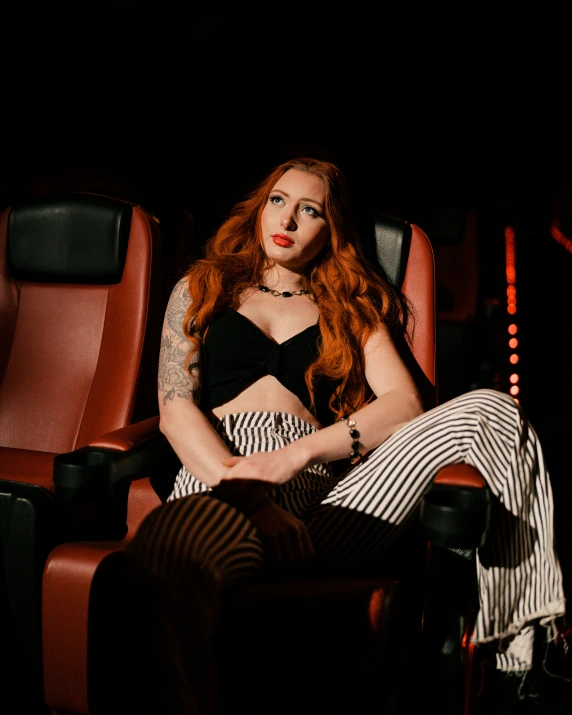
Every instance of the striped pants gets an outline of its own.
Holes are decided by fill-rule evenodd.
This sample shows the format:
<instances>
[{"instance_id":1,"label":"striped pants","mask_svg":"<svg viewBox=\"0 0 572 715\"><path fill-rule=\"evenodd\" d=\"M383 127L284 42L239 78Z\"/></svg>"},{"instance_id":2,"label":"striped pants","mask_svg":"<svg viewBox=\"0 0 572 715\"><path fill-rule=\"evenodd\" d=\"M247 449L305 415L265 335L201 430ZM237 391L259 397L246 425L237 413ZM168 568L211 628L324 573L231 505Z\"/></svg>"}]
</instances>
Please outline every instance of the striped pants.
<instances>
[{"instance_id":1,"label":"striped pants","mask_svg":"<svg viewBox=\"0 0 572 715\"><path fill-rule=\"evenodd\" d=\"M312 467L270 493L275 502L306 522L315 550L315 568L319 570L378 561L410 519L439 469L451 463L467 463L476 467L484 477L497 504L485 554L480 548L475 559L481 600L474 636L475 643L498 643L497 669L524 672L532 667L533 637L538 625L547 627L548 639L555 636L555 621L566 613L562 574L554 547L552 492L537 434L511 396L482 388L463 394L415 418L370 453L366 459L340 475L327 464ZM264 547L253 524L238 510L209 496L207 487L181 468L169 499L147 516L128 548L134 560L152 581L172 584L169 607L189 610L197 597L196 582L203 584L204 602L215 603L220 590L241 579L259 574L265 566ZM315 430L313 426L292 415L276 412L256 412L227 415L216 425L219 433L235 455L275 450Z\"/></svg>"}]
</instances>

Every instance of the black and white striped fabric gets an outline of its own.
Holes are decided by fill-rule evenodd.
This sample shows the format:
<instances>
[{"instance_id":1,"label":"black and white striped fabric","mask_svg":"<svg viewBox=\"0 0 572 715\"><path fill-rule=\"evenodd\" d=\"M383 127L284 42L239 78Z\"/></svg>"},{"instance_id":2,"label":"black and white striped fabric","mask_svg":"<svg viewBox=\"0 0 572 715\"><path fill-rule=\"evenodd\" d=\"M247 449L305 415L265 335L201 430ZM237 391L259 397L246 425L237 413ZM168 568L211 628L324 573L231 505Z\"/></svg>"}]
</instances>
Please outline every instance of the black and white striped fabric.
<instances>
[{"instance_id":1,"label":"black and white striped fabric","mask_svg":"<svg viewBox=\"0 0 572 715\"><path fill-rule=\"evenodd\" d=\"M248 412L250 413L230 414L215 423L215 429L233 454L245 456L262 451L269 452L283 447L299 438L316 431L315 427L294 415L278 412ZM310 507L325 498L335 484L336 479L332 469L328 464L314 466L298 475L288 483L278 488L269 495L281 506L297 516L302 517ZM209 491L208 487L189 473L186 468L182 467L176 478L173 490L167 501L191 494Z\"/></svg>"},{"instance_id":2,"label":"black and white striped fabric","mask_svg":"<svg viewBox=\"0 0 572 715\"><path fill-rule=\"evenodd\" d=\"M517 403L508 395L484 388L463 394L415 418L369 454L366 459L339 476L327 464L311 468L272 492L277 503L305 521L316 550L316 570L337 564L376 563L413 514L440 467L454 463L469 463L481 471L495 498L489 542L478 551L476 560L481 606L473 640L478 643L501 642L497 655L497 668L507 671L523 671L531 668L534 624L546 626L549 640L554 634L554 621L565 613L562 573L554 547L552 492L538 437ZM153 547L148 543L148 555L158 569L170 538L175 538L186 558L205 563L220 586L260 571L264 563L264 549L250 521L233 508L207 496L208 488L182 468L166 504L147 517L154 525ZM255 412L225 416L216 428L234 453L245 455L258 451L273 451L315 430L313 426L292 415L275 412ZM141 528L133 541L145 539L146 528ZM176 569L171 552L166 562Z\"/></svg>"}]
</instances>

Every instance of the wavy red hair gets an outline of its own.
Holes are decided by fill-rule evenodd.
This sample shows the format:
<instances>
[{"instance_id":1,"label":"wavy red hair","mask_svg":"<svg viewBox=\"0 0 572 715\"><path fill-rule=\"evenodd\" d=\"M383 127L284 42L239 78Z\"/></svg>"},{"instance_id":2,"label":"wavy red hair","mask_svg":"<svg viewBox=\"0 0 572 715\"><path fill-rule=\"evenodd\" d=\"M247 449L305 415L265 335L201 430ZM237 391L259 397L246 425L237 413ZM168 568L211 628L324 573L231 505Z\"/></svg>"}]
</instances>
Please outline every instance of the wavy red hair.
<instances>
[{"instance_id":1,"label":"wavy red hair","mask_svg":"<svg viewBox=\"0 0 572 715\"><path fill-rule=\"evenodd\" d=\"M313 293L320 314L319 325L321 336L318 359L307 369L305 379L314 405L314 380L319 376L330 378L337 384L330 399L330 408L337 419L359 409L369 397L363 354L363 347L382 319L392 331L403 330L405 311L404 299L366 260L362 252L351 206L349 186L341 170L331 162L302 157L290 160L276 167L245 199L234 206L228 217L206 243L204 257L193 263L186 274L191 301L184 320L185 335L195 344L187 360L200 348L207 329L215 314L224 307L239 308L242 293L255 283L260 282L268 263L261 241L261 215L275 183L288 171L293 169L315 175L323 181L326 191L324 211L330 230L330 241L313 263L308 273L306 286Z\"/></svg>"}]
</instances>

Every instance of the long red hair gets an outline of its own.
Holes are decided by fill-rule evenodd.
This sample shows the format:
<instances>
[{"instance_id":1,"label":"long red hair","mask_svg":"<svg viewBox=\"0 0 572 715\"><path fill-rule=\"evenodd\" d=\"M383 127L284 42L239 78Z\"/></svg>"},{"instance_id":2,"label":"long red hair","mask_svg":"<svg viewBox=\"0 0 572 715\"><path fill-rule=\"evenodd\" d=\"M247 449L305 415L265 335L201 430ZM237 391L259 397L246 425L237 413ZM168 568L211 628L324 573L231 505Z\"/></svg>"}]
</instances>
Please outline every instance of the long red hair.
<instances>
[{"instance_id":1,"label":"long red hair","mask_svg":"<svg viewBox=\"0 0 572 715\"><path fill-rule=\"evenodd\" d=\"M314 380L319 376L330 378L336 384L328 404L337 419L359 409L369 397L364 365L363 348L381 320L393 331L402 330L406 306L402 297L366 260L362 252L351 206L349 187L341 170L332 163L311 158L296 158L278 166L242 201L234 206L228 217L206 243L204 257L194 262L187 272L188 290L191 301L185 316L183 328L186 335L194 344L187 360L200 348L207 329L216 313L226 307L238 309L243 291L261 280L268 261L262 248L260 223L262 212L277 181L291 168L320 177L326 188L325 215L330 231L330 241L314 261L308 273L306 287L313 293L319 312L320 341L318 358L307 370L305 377L314 408Z\"/></svg>"}]
</instances>

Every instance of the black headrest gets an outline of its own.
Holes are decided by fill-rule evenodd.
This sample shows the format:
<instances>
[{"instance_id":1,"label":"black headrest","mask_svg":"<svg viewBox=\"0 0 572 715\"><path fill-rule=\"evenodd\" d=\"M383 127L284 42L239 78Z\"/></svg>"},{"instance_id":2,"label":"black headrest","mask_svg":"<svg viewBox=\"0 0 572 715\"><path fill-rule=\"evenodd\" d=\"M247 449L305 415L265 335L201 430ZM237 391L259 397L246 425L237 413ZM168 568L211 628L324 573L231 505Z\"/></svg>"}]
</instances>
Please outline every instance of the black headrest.
<instances>
[{"instance_id":1,"label":"black headrest","mask_svg":"<svg viewBox=\"0 0 572 715\"><path fill-rule=\"evenodd\" d=\"M133 204L120 199L92 194L77 193L65 197L45 198L16 205L10 209L8 228L8 265L11 275L18 280L65 283L111 284L120 282L123 271L130 231Z\"/></svg>"},{"instance_id":2,"label":"black headrest","mask_svg":"<svg viewBox=\"0 0 572 715\"><path fill-rule=\"evenodd\" d=\"M411 242L412 227L407 221L382 213L368 210L360 215L358 221L358 230L360 234L361 244L366 257L375 266L380 266L385 276L394 287L401 288L405 274L405 270Z\"/></svg>"}]
</instances>

